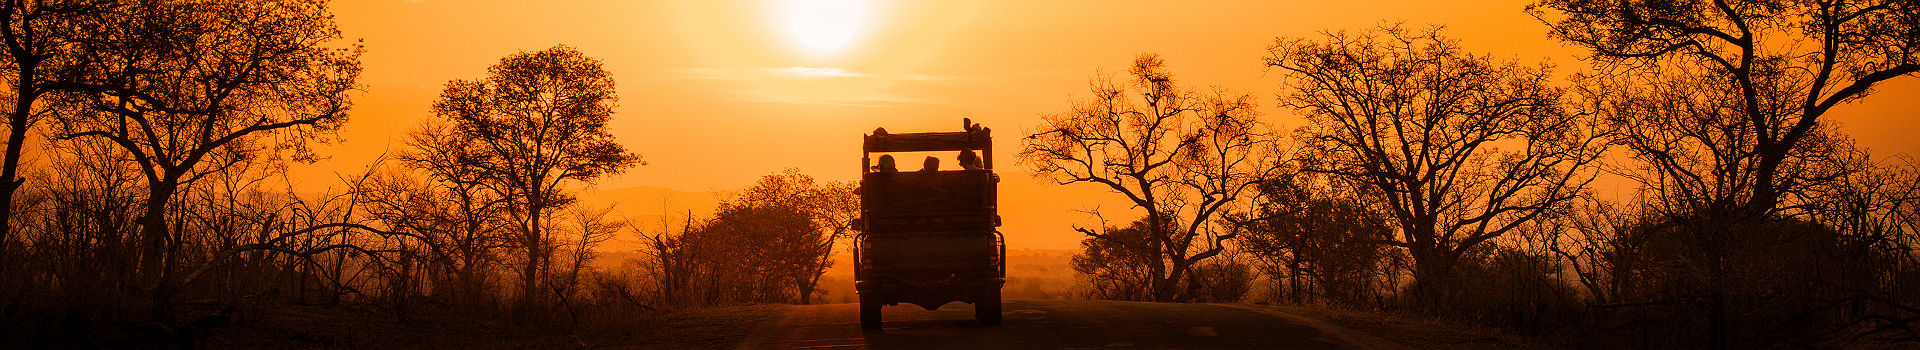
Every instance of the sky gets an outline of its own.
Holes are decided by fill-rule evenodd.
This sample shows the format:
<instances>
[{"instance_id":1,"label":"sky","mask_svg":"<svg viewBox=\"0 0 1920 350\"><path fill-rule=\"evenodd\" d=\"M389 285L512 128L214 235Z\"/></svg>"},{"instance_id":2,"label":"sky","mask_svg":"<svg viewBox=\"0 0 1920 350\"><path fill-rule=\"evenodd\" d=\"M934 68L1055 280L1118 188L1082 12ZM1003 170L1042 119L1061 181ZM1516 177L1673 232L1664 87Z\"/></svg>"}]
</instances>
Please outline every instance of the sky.
<instances>
[{"instance_id":1,"label":"sky","mask_svg":"<svg viewBox=\"0 0 1920 350\"><path fill-rule=\"evenodd\" d=\"M1118 196L1091 185L1060 186L1030 176L1028 165L1012 161L1022 135L1037 128L1043 114L1064 111L1097 73L1122 73L1135 54L1161 53L1182 86L1243 91L1259 97L1264 119L1286 131L1302 125L1302 119L1274 104L1279 75L1260 66L1266 47L1278 37L1312 36L1321 31L1358 30L1396 21L1417 27L1440 25L1467 50L1525 63L1549 62L1563 78L1585 66L1578 51L1547 38L1545 27L1523 11L1526 1L1028 1L731 0L703 1L577 0L340 0L332 4L338 26L348 40L364 40L363 73L351 120L341 131L341 141L316 149L328 159L292 168L299 186L318 188L337 181L335 175L359 172L404 149L405 134L431 116L428 108L448 80L482 78L487 68L506 55L567 44L603 62L618 84L619 106L610 125L612 135L649 164L598 181L587 190L608 193L644 193L617 189L645 188L689 192L727 191L744 187L760 176L791 168L827 181L857 181L861 135L879 126L894 132L956 131L963 116L995 130L995 161L1003 178L1001 208L1010 247L1069 250L1082 238L1070 227L1097 223L1082 211L1096 208L1113 221L1139 216ZM1864 101L1837 109L1828 118L1877 155L1919 154L1920 81L1909 77L1889 82ZM652 198L615 198L627 202L660 201Z\"/></svg>"}]
</instances>

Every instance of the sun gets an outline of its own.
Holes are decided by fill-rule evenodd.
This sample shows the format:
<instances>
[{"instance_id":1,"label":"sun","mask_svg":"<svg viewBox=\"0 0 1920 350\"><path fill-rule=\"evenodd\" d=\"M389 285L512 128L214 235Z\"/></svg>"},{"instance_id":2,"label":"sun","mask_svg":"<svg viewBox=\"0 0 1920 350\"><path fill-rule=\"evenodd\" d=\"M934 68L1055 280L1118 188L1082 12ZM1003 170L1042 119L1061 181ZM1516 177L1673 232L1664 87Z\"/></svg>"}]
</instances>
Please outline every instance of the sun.
<instances>
[{"instance_id":1,"label":"sun","mask_svg":"<svg viewBox=\"0 0 1920 350\"><path fill-rule=\"evenodd\" d=\"M786 29L798 45L815 53L831 53L841 50L851 42L864 24L866 13L866 4L861 0L787 0L785 11Z\"/></svg>"}]
</instances>

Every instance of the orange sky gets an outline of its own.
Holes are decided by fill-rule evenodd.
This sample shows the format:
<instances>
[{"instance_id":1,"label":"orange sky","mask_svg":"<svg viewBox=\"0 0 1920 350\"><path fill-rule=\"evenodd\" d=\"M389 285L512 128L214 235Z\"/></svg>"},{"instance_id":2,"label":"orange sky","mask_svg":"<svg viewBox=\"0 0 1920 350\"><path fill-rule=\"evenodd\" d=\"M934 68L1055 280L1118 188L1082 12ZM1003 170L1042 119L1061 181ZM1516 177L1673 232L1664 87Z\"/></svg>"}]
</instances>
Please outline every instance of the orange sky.
<instances>
[{"instance_id":1,"label":"orange sky","mask_svg":"<svg viewBox=\"0 0 1920 350\"><path fill-rule=\"evenodd\" d=\"M1132 217L1118 197L1089 186L1061 188L1032 179L1012 157L1022 131L1035 128L1041 114L1066 109L1069 97L1084 94L1088 78L1098 69L1118 72L1137 52L1160 52L1186 86L1213 85L1255 93L1270 121L1291 130L1301 119L1272 106L1277 76L1259 66L1264 47L1277 36L1302 36L1319 30L1358 29L1391 20L1416 25L1442 24L1468 49L1526 62L1555 61L1562 76L1580 67L1575 51L1547 39L1542 25L1521 11L1527 1L1112 1L853 1L862 15L842 47L812 50L790 29L784 1L484 0L343 0L333 4L338 23L349 39L365 39L363 92L355 98L354 119L341 131L345 142L320 148L330 160L294 168L302 186L326 186L337 172L358 172L384 152L398 152L405 133L430 114L427 109L446 80L478 78L504 55L567 44L603 61L619 84L620 107L612 123L612 134L652 164L600 181L599 191L648 186L695 192L736 189L751 183L756 177L790 167L829 181L856 179L860 135L880 125L897 132L953 130L964 116L997 130L995 157L1004 178L1002 207L1009 243L1019 248L1071 249L1081 237L1067 227L1088 221L1073 211L1098 205L1113 217ZM1837 110L1830 118L1878 154L1920 154L1920 122L1919 79L1905 78L1889 83L1867 101ZM629 202L660 201L655 198L630 198Z\"/></svg>"}]
</instances>

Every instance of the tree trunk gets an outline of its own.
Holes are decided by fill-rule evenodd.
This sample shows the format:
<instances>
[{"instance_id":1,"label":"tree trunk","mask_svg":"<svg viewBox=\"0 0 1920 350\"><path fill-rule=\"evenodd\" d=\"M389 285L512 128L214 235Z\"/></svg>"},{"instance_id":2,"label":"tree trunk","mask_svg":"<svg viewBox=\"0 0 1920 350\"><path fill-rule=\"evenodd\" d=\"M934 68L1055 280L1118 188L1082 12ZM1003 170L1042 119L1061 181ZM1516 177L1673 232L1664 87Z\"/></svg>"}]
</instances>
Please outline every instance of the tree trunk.
<instances>
[{"instance_id":1,"label":"tree trunk","mask_svg":"<svg viewBox=\"0 0 1920 350\"><path fill-rule=\"evenodd\" d=\"M1179 285L1181 280L1187 277L1187 273L1191 266L1192 261L1180 260L1176 260L1168 270L1167 270L1164 287L1160 289L1162 291L1155 296L1156 301L1160 301L1185 302L1190 301L1194 293L1183 293ZM1187 289L1192 290L1197 288L1197 282L1188 283Z\"/></svg>"},{"instance_id":2,"label":"tree trunk","mask_svg":"<svg viewBox=\"0 0 1920 350\"><path fill-rule=\"evenodd\" d=\"M17 68L19 73L15 86L15 105L9 121L10 128L7 140L7 149L3 161L0 161L0 261L5 261L9 256L9 244L12 240L11 227L14 195L25 180L16 175L27 132L30 126L31 108L33 103L37 98L38 93L33 86L35 68L38 60L20 60ZM4 264L0 264L0 269L4 269Z\"/></svg>"},{"instance_id":3,"label":"tree trunk","mask_svg":"<svg viewBox=\"0 0 1920 350\"><path fill-rule=\"evenodd\" d=\"M532 218L522 238L526 257L526 262L521 272L522 285L521 292L522 307L532 307L539 290L537 283L540 267L542 263L540 257L540 230L537 218ZM538 211L530 209L530 213Z\"/></svg>"},{"instance_id":4,"label":"tree trunk","mask_svg":"<svg viewBox=\"0 0 1920 350\"><path fill-rule=\"evenodd\" d=\"M521 272L521 301L519 306L526 311L531 311L535 301L535 297L539 292L538 283L539 273L543 264L542 253L542 225L541 218L544 205L542 195L536 185L529 188L526 206L526 219L521 238L526 261Z\"/></svg>"},{"instance_id":5,"label":"tree trunk","mask_svg":"<svg viewBox=\"0 0 1920 350\"><path fill-rule=\"evenodd\" d=\"M156 321L168 321L173 293L171 278L171 239L165 216L168 204L177 186L169 181L150 185L144 213L140 219L142 227L142 253L139 269L144 279L144 286L151 288L150 300L151 316Z\"/></svg>"},{"instance_id":6,"label":"tree trunk","mask_svg":"<svg viewBox=\"0 0 1920 350\"><path fill-rule=\"evenodd\" d=\"M797 287L799 295L798 302L801 305L810 305L811 297L812 292L816 286L817 280L809 278L807 279L800 279L802 280Z\"/></svg>"},{"instance_id":7,"label":"tree trunk","mask_svg":"<svg viewBox=\"0 0 1920 350\"><path fill-rule=\"evenodd\" d=\"M1454 266L1454 261L1446 250L1438 247L1426 246L1410 250L1414 263L1414 299L1425 306L1430 307L1438 306L1451 284L1451 270Z\"/></svg>"},{"instance_id":8,"label":"tree trunk","mask_svg":"<svg viewBox=\"0 0 1920 350\"><path fill-rule=\"evenodd\" d=\"M1148 240L1150 244L1152 259L1148 267L1150 275L1149 282L1150 293L1147 297L1153 301L1160 302L1171 301L1175 290L1174 286L1178 281L1177 276L1173 276L1167 265L1168 258L1175 254L1168 252L1163 240L1173 234L1165 230L1165 219L1158 211L1157 207L1147 206L1148 212ZM1149 203L1153 200L1150 191L1146 199Z\"/></svg>"},{"instance_id":9,"label":"tree trunk","mask_svg":"<svg viewBox=\"0 0 1920 350\"><path fill-rule=\"evenodd\" d=\"M833 245L834 241L831 237L839 237L842 232L834 232L825 243L821 253L813 266L817 268L805 272L810 276L800 285L800 304L805 305L810 304L812 292L817 288L819 280L824 273L827 267L833 254Z\"/></svg>"},{"instance_id":10,"label":"tree trunk","mask_svg":"<svg viewBox=\"0 0 1920 350\"><path fill-rule=\"evenodd\" d=\"M1289 259L1289 274L1288 278L1290 284L1289 297L1292 304L1302 304L1303 301L1299 274L1302 270L1300 266L1299 259L1297 257Z\"/></svg>"},{"instance_id":11,"label":"tree trunk","mask_svg":"<svg viewBox=\"0 0 1920 350\"><path fill-rule=\"evenodd\" d=\"M401 258L399 273L394 279L395 281L391 287L394 299L394 312L397 322L404 325L409 322L408 303L408 298L412 290L411 285L413 282L412 254L405 254ZM402 244L402 251L407 250L406 246Z\"/></svg>"}]
</instances>

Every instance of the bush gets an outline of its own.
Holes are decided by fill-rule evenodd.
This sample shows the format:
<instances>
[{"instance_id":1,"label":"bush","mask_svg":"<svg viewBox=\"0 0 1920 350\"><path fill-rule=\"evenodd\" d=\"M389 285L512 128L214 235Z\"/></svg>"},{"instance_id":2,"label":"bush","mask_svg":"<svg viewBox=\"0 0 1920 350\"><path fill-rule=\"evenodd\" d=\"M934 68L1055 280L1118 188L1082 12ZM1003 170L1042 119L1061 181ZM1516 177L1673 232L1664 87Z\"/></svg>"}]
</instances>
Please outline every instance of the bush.
<instances>
[{"instance_id":1,"label":"bush","mask_svg":"<svg viewBox=\"0 0 1920 350\"><path fill-rule=\"evenodd\" d=\"M1187 284L1194 302L1239 302L1248 294L1256 277L1253 268L1247 264L1233 260L1210 262L1194 267L1189 276Z\"/></svg>"},{"instance_id":2,"label":"bush","mask_svg":"<svg viewBox=\"0 0 1920 350\"><path fill-rule=\"evenodd\" d=\"M1491 247L1463 257L1447 285L1437 287L1438 297L1434 312L1440 315L1460 318L1486 325L1507 328L1525 334L1538 334L1544 329L1570 324L1576 315L1577 291L1556 275L1561 269L1559 260L1551 256L1502 247Z\"/></svg>"}]
</instances>

